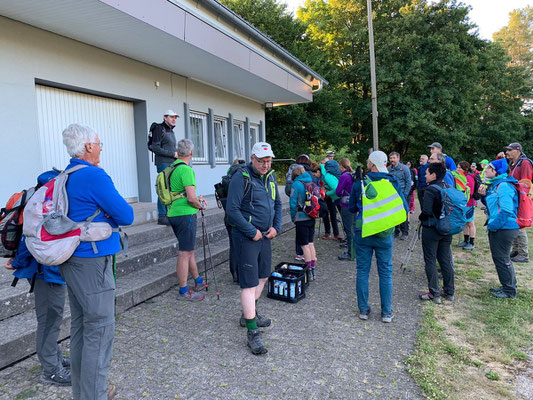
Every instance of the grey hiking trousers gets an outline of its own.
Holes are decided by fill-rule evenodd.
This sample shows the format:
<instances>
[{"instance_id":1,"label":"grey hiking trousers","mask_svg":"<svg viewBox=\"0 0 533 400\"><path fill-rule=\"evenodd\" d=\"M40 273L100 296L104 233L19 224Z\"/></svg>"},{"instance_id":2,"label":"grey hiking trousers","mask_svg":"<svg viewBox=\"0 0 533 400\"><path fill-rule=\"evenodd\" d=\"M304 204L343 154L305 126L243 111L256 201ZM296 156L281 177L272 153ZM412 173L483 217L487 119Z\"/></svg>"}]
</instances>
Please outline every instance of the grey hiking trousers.
<instances>
[{"instance_id":1,"label":"grey hiking trousers","mask_svg":"<svg viewBox=\"0 0 533 400\"><path fill-rule=\"evenodd\" d=\"M53 283L48 283L41 279L36 279L34 288L35 304L35 309L37 321L36 344L36 351L41 364L43 374L48 375L56 373L62 366L62 355L57 342L59 336L66 296L66 289L65 285Z\"/></svg>"},{"instance_id":2,"label":"grey hiking trousers","mask_svg":"<svg viewBox=\"0 0 533 400\"><path fill-rule=\"evenodd\" d=\"M519 229L517 235L512 244L512 248L511 253L516 252L518 256L522 257L529 258L528 245L528 238L526 229Z\"/></svg>"},{"instance_id":3,"label":"grey hiking trousers","mask_svg":"<svg viewBox=\"0 0 533 400\"><path fill-rule=\"evenodd\" d=\"M115 283L113 273L112 256L105 256L96 258L86 258L72 257L60 266L60 272L67 284L71 313L71 341L70 345L72 390L74 400L107 400L107 377L109 370L113 347L115 322Z\"/></svg>"}]
</instances>

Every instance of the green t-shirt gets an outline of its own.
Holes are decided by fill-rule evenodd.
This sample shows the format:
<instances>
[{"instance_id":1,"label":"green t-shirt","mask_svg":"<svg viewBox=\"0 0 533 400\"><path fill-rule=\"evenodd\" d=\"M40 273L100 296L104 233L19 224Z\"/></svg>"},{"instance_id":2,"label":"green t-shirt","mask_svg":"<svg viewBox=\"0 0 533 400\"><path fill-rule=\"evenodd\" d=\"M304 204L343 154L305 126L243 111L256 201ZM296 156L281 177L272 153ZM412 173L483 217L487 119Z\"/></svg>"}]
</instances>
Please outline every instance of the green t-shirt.
<instances>
[{"instance_id":1,"label":"green t-shirt","mask_svg":"<svg viewBox=\"0 0 533 400\"><path fill-rule=\"evenodd\" d=\"M188 166L180 166L175 169L170 178L170 184L172 192L184 192L184 198L178 198L169 206L167 216L172 217L195 214L199 211L197 208L189 204L186 197L185 188L187 186L194 186L196 190L196 183L194 170ZM184 163L182 160L176 160L173 164Z\"/></svg>"}]
</instances>

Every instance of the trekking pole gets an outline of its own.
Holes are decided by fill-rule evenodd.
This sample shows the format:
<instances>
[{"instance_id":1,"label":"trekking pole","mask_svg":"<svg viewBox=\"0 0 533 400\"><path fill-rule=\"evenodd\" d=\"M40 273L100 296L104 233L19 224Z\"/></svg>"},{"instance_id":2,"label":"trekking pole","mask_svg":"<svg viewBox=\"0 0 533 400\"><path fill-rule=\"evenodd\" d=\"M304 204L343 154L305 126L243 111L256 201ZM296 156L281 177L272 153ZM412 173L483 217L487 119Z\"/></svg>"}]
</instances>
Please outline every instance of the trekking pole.
<instances>
[{"instance_id":1,"label":"trekking pole","mask_svg":"<svg viewBox=\"0 0 533 400\"><path fill-rule=\"evenodd\" d=\"M205 235L204 248L205 251L205 240L207 243L207 248L209 256L210 269L212 270L213 274L213 278L217 299L220 300L220 291L219 293L216 277L216 275L213 263L212 256L212 252L211 252L209 239L206 230L205 225L205 221L203 218L203 230ZM204 263L206 262L205 258L205 254L204 257ZM203 209L202 211L202 217L203 215ZM206 278L207 276L207 271L206 273Z\"/></svg>"},{"instance_id":2,"label":"trekking pole","mask_svg":"<svg viewBox=\"0 0 533 400\"><path fill-rule=\"evenodd\" d=\"M421 225L420 223L419 223L416 230L414 235L411 241L406 254L404 258L404 260L400 266L402 273L405 273L406 269L409 264L410 260L419 237L419 233Z\"/></svg>"},{"instance_id":3,"label":"trekking pole","mask_svg":"<svg viewBox=\"0 0 533 400\"><path fill-rule=\"evenodd\" d=\"M202 223L202 240L203 244L204 266L204 275L206 292L208 291L208 287L207 268L206 245L206 235L207 237L206 230L205 221L204 208L200 209L201 213Z\"/></svg>"}]
</instances>

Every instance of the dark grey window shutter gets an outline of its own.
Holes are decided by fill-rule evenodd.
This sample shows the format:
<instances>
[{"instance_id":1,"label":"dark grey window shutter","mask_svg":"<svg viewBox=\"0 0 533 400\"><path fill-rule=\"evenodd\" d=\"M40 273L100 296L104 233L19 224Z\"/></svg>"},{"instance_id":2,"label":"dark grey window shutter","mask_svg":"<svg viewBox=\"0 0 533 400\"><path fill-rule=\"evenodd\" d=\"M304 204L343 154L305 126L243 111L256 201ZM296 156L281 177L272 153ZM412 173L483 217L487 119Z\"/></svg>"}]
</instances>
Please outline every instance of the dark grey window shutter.
<instances>
[{"instance_id":1,"label":"dark grey window shutter","mask_svg":"<svg viewBox=\"0 0 533 400\"><path fill-rule=\"evenodd\" d=\"M190 112L188 103L184 103L184 116L183 114L184 122L184 137L188 139L190 139Z\"/></svg>"},{"instance_id":2,"label":"dark grey window shutter","mask_svg":"<svg viewBox=\"0 0 533 400\"><path fill-rule=\"evenodd\" d=\"M250 118L246 117L244 125L244 136L245 154L246 160L249 160L251 155L250 133L250 128L249 119Z\"/></svg>"},{"instance_id":3,"label":"dark grey window shutter","mask_svg":"<svg viewBox=\"0 0 533 400\"><path fill-rule=\"evenodd\" d=\"M216 164L215 151L214 125L214 112L210 107L208 110L207 122L208 126L207 125L208 141L208 160L211 168L215 168Z\"/></svg>"},{"instance_id":4,"label":"dark grey window shutter","mask_svg":"<svg viewBox=\"0 0 533 400\"><path fill-rule=\"evenodd\" d=\"M234 160L234 132L233 121L233 117L231 113L229 113L228 116L227 128L228 132L227 131L228 137L228 159L230 164L232 164Z\"/></svg>"}]
</instances>

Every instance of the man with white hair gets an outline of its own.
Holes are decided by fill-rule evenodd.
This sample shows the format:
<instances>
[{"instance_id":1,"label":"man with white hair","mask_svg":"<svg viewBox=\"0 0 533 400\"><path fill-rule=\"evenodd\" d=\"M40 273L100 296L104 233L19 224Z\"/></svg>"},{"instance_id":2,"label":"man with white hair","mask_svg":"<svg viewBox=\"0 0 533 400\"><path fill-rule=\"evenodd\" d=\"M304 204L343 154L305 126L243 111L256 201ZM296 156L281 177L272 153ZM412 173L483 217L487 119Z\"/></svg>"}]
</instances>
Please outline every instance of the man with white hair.
<instances>
[{"instance_id":1,"label":"man with white hair","mask_svg":"<svg viewBox=\"0 0 533 400\"><path fill-rule=\"evenodd\" d=\"M176 138L173 130L179 117L179 115L174 111L170 109L165 112L163 122L159 124L152 124L152 141L150 149L155 155L155 163L158 174L159 173L169 166L178 158L178 154L176 150ZM163 225L170 225L167 216L167 208L162 204L158 198L157 202L158 208L158 224Z\"/></svg>"},{"instance_id":2,"label":"man with white hair","mask_svg":"<svg viewBox=\"0 0 533 400\"><path fill-rule=\"evenodd\" d=\"M60 273L67 284L71 314L71 340L70 345L72 388L74 400L93 399L102 400L115 397L115 386L106 384L113 347L115 320L115 298L114 255L121 250L119 233L114 231L108 239L95 242L81 242L70 259L60 265ZM84 222L98 210L102 211L92 221L97 222L106 222L113 228L132 224L134 217L132 208L117 191L111 178L99 164L103 145L97 133L90 127L71 123L62 133L63 141L71 158L70 162L66 169L82 166L84 167L70 174L66 185L69 207L68 217L76 222Z\"/></svg>"},{"instance_id":3,"label":"man with white hair","mask_svg":"<svg viewBox=\"0 0 533 400\"><path fill-rule=\"evenodd\" d=\"M170 177L170 185L171 191L178 194L177 198L173 201L168 210L168 219L178 241L179 249L176 270L179 283L179 292L178 299L188 301L200 301L205 298L197 292L206 288L202 278L199 274L195 256L197 217L198 210L203 210L207 204L202 196L196 197L196 182L194 170L189 165L193 155L194 146L191 140L183 139L178 142L177 151L178 158L174 163L175 168ZM195 281L194 289L189 289L188 279L189 272Z\"/></svg>"}]
</instances>

